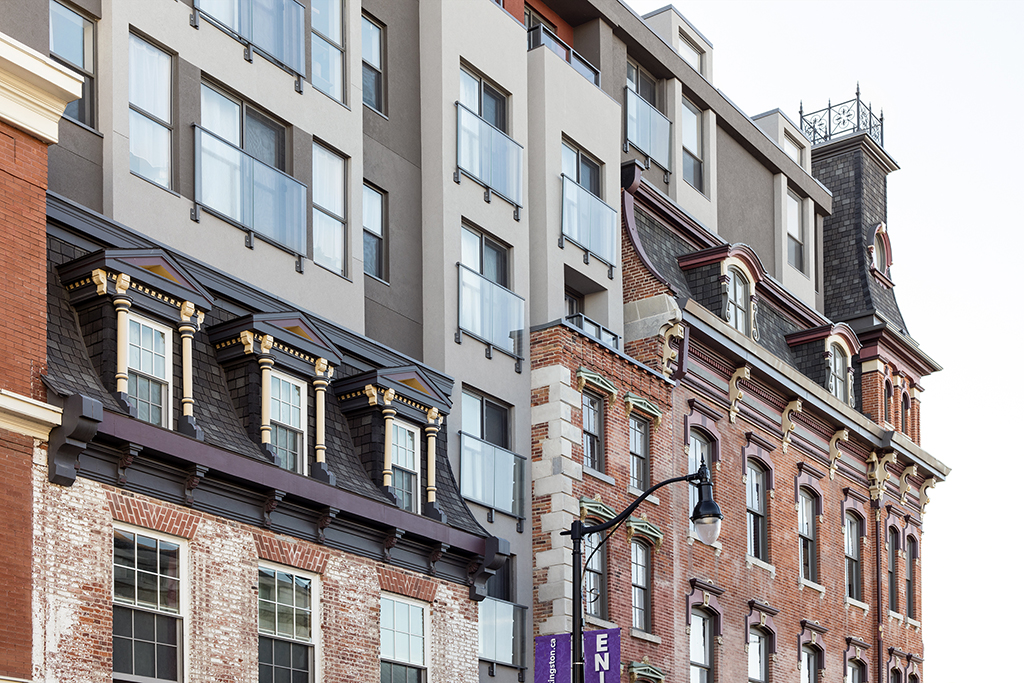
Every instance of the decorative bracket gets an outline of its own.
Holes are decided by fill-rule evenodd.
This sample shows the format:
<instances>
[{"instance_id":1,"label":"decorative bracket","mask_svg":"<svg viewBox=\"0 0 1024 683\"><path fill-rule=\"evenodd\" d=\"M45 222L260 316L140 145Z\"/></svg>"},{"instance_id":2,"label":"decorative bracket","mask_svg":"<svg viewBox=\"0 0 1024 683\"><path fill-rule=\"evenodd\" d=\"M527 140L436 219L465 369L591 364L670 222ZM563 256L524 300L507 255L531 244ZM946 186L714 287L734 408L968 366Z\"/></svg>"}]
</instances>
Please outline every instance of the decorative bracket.
<instances>
[{"instance_id":1,"label":"decorative bracket","mask_svg":"<svg viewBox=\"0 0 1024 683\"><path fill-rule=\"evenodd\" d=\"M783 411L781 424L783 433L782 444L782 452L787 453L792 439L792 435L795 430L796 425L792 418L792 413L802 413L802 402L799 398L790 402Z\"/></svg>"},{"instance_id":2,"label":"decorative bracket","mask_svg":"<svg viewBox=\"0 0 1024 683\"><path fill-rule=\"evenodd\" d=\"M284 491L274 490L269 494L265 500L263 511L264 515L263 526L266 528L270 528L272 523L271 519L271 515L277 508L279 504L286 494Z\"/></svg>"},{"instance_id":3,"label":"decorative bracket","mask_svg":"<svg viewBox=\"0 0 1024 683\"><path fill-rule=\"evenodd\" d=\"M758 326L758 304L759 298L755 295L752 294L749 299L750 301L750 307L751 313L750 318L751 336L754 341L760 341L760 336Z\"/></svg>"},{"instance_id":4,"label":"decorative bracket","mask_svg":"<svg viewBox=\"0 0 1024 683\"><path fill-rule=\"evenodd\" d=\"M470 599L478 602L484 600L487 596L486 584L489 578L495 574L504 564L511 554L509 541L500 537L490 536L485 539L484 557L479 557L467 567Z\"/></svg>"},{"instance_id":5,"label":"decorative bracket","mask_svg":"<svg viewBox=\"0 0 1024 683\"><path fill-rule=\"evenodd\" d=\"M48 469L49 482L64 486L71 486L76 479L79 467L78 457L95 435L103 418L103 407L97 399L80 394L75 394L65 398L61 423L50 431L48 447L49 456Z\"/></svg>"},{"instance_id":6,"label":"decorative bracket","mask_svg":"<svg viewBox=\"0 0 1024 683\"><path fill-rule=\"evenodd\" d=\"M917 464L911 464L906 467L900 477L900 486L899 490L900 494L900 503L906 505L910 486L909 477L917 475Z\"/></svg>"},{"instance_id":7,"label":"decorative bracket","mask_svg":"<svg viewBox=\"0 0 1024 683\"><path fill-rule=\"evenodd\" d=\"M849 431L844 428L837 430L830 440L829 446L830 448L830 457L829 479L834 480L838 467L839 461L842 455L838 441L849 441Z\"/></svg>"},{"instance_id":8,"label":"decorative bracket","mask_svg":"<svg viewBox=\"0 0 1024 683\"><path fill-rule=\"evenodd\" d=\"M185 504L190 507L194 505L194 492L198 487L208 471L209 467L198 465L194 465L186 478L184 487L185 493Z\"/></svg>"},{"instance_id":9,"label":"decorative bracket","mask_svg":"<svg viewBox=\"0 0 1024 683\"><path fill-rule=\"evenodd\" d=\"M439 543L434 546L428 559L429 564L428 567L428 573L432 576L436 576L436 564L450 547L450 545L445 543Z\"/></svg>"},{"instance_id":10,"label":"decorative bracket","mask_svg":"<svg viewBox=\"0 0 1024 683\"><path fill-rule=\"evenodd\" d=\"M682 344L681 340L679 348L673 348L671 343L673 339L683 339L687 328L680 322L671 322L664 324L661 334L663 339L662 348L661 371L663 375L667 377L671 376L671 365L674 361L678 367L680 362L679 353Z\"/></svg>"},{"instance_id":11,"label":"decorative bracket","mask_svg":"<svg viewBox=\"0 0 1024 683\"><path fill-rule=\"evenodd\" d=\"M627 392L624 399L627 416L634 410L647 414L651 417L651 425L652 431L656 431L660 425L662 418L662 411L652 402L631 392Z\"/></svg>"},{"instance_id":12,"label":"decorative bracket","mask_svg":"<svg viewBox=\"0 0 1024 683\"><path fill-rule=\"evenodd\" d=\"M122 454L119 460L117 482L118 486L124 486L127 482L127 471L133 463L135 459L140 453L142 449L142 445L128 442L123 448Z\"/></svg>"},{"instance_id":13,"label":"decorative bracket","mask_svg":"<svg viewBox=\"0 0 1024 683\"><path fill-rule=\"evenodd\" d=\"M890 478L890 474L886 468L887 463L896 463L896 453L891 451L885 454L880 460L877 453L873 451L871 455L867 460L869 467L868 473L871 484L869 489L872 500L879 500L884 489L885 482Z\"/></svg>"},{"instance_id":14,"label":"decorative bracket","mask_svg":"<svg viewBox=\"0 0 1024 683\"><path fill-rule=\"evenodd\" d=\"M580 366L576 373L577 389L582 392L587 385L590 384L600 391L608 395L609 406L614 405L618 392L612 383L601 375Z\"/></svg>"},{"instance_id":15,"label":"decorative bracket","mask_svg":"<svg viewBox=\"0 0 1024 683\"><path fill-rule=\"evenodd\" d=\"M729 399L730 403L729 414L730 423L735 423L737 415L740 412L739 403L744 397L744 392L739 388L738 384L740 380L749 380L751 375L749 366L744 366L737 369L733 374L729 382Z\"/></svg>"},{"instance_id":16,"label":"decorative bracket","mask_svg":"<svg viewBox=\"0 0 1024 683\"><path fill-rule=\"evenodd\" d=\"M325 542L325 537L326 529L330 526L340 511L338 508L330 507L326 507L322 509L317 525L317 541L321 544Z\"/></svg>"},{"instance_id":17,"label":"decorative bracket","mask_svg":"<svg viewBox=\"0 0 1024 683\"><path fill-rule=\"evenodd\" d=\"M384 561L388 563L392 561L391 551L397 546L399 540L406 533L403 529L393 528L385 538L383 545L383 551Z\"/></svg>"},{"instance_id":18,"label":"decorative bracket","mask_svg":"<svg viewBox=\"0 0 1024 683\"><path fill-rule=\"evenodd\" d=\"M930 498L927 494L927 491L934 487L938 481L934 477L930 477L922 483L919 494L922 515L923 513L924 515L926 506L930 502Z\"/></svg>"}]
</instances>

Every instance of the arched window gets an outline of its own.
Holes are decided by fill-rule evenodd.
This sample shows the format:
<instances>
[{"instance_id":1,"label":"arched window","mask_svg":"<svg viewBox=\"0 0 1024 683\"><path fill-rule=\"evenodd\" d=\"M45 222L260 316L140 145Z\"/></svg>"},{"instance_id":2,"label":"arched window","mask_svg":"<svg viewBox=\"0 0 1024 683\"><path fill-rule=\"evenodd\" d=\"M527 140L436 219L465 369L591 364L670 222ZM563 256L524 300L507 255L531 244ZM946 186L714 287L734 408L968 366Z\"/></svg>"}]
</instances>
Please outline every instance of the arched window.
<instances>
[{"instance_id":1,"label":"arched window","mask_svg":"<svg viewBox=\"0 0 1024 683\"><path fill-rule=\"evenodd\" d=\"M710 474L712 450L712 438L703 431L691 428L689 436L688 473L696 473L702 463L708 466ZM690 494L687 518L697 501L698 489L696 482L690 482ZM690 534L695 535L692 519L689 523Z\"/></svg>"},{"instance_id":2,"label":"arched window","mask_svg":"<svg viewBox=\"0 0 1024 683\"><path fill-rule=\"evenodd\" d=\"M899 531L894 527L890 527L888 531L888 567L889 589L889 610L895 612L899 612L899 601L897 577L897 556L899 548Z\"/></svg>"},{"instance_id":3,"label":"arched window","mask_svg":"<svg viewBox=\"0 0 1024 683\"><path fill-rule=\"evenodd\" d=\"M801 656L800 679L801 683L820 683L819 672L821 659L819 650L811 645L804 645L801 650Z\"/></svg>"},{"instance_id":4,"label":"arched window","mask_svg":"<svg viewBox=\"0 0 1024 683\"><path fill-rule=\"evenodd\" d=\"M813 582L817 582L816 531L816 496L811 490L802 487L799 492L798 513L798 525L801 574L801 578Z\"/></svg>"},{"instance_id":5,"label":"arched window","mask_svg":"<svg viewBox=\"0 0 1024 683\"><path fill-rule=\"evenodd\" d=\"M861 600L861 555L860 551L861 525L860 518L852 512L847 512L845 518L844 533L845 541L846 573L846 596L855 600Z\"/></svg>"},{"instance_id":6,"label":"arched window","mask_svg":"<svg viewBox=\"0 0 1024 683\"><path fill-rule=\"evenodd\" d=\"M710 683L714 680L713 671L712 643L713 643L712 631L713 615L699 610L694 610L691 616L690 629L690 683Z\"/></svg>"},{"instance_id":7,"label":"arched window","mask_svg":"<svg viewBox=\"0 0 1024 683\"><path fill-rule=\"evenodd\" d=\"M909 435L910 431L910 399L908 394L904 392L902 400L901 431L905 434Z\"/></svg>"},{"instance_id":8,"label":"arched window","mask_svg":"<svg viewBox=\"0 0 1024 683\"><path fill-rule=\"evenodd\" d=\"M651 547L645 543L634 539L631 543L632 597L633 628L646 632L651 632L651 596L650 592L651 580Z\"/></svg>"},{"instance_id":9,"label":"arched window","mask_svg":"<svg viewBox=\"0 0 1024 683\"><path fill-rule=\"evenodd\" d=\"M864 666L861 662L850 659L847 663L846 683L864 683L865 679L864 671Z\"/></svg>"},{"instance_id":10,"label":"arched window","mask_svg":"<svg viewBox=\"0 0 1024 683\"><path fill-rule=\"evenodd\" d=\"M829 388L831 393L845 403L848 399L847 375L848 361L845 353L839 344L832 344L830 348L830 375Z\"/></svg>"},{"instance_id":11,"label":"arched window","mask_svg":"<svg viewBox=\"0 0 1024 683\"><path fill-rule=\"evenodd\" d=\"M739 269L732 267L727 270L729 280L728 287L728 324L745 335L749 334L749 282Z\"/></svg>"},{"instance_id":12,"label":"arched window","mask_svg":"<svg viewBox=\"0 0 1024 683\"><path fill-rule=\"evenodd\" d=\"M915 560L917 556L917 540L912 536L908 535L906 545L906 605L907 603L906 616L909 618L916 618L915 594Z\"/></svg>"},{"instance_id":13,"label":"arched window","mask_svg":"<svg viewBox=\"0 0 1024 683\"><path fill-rule=\"evenodd\" d=\"M875 234L874 240L873 263L876 270L883 274L886 273L888 266L888 256L884 239L880 231Z\"/></svg>"},{"instance_id":14,"label":"arched window","mask_svg":"<svg viewBox=\"0 0 1024 683\"><path fill-rule=\"evenodd\" d=\"M893 389L891 382L886 379L885 386L884 409L884 421L892 425L892 411Z\"/></svg>"},{"instance_id":15,"label":"arched window","mask_svg":"<svg viewBox=\"0 0 1024 683\"><path fill-rule=\"evenodd\" d=\"M746 491L747 513L747 555L763 561L768 561L767 545L766 503L765 498L767 477L764 468L751 460L748 464Z\"/></svg>"},{"instance_id":16,"label":"arched window","mask_svg":"<svg viewBox=\"0 0 1024 683\"><path fill-rule=\"evenodd\" d=\"M768 683L768 643L769 635L758 628L751 628L749 635L748 652L748 683Z\"/></svg>"}]
</instances>

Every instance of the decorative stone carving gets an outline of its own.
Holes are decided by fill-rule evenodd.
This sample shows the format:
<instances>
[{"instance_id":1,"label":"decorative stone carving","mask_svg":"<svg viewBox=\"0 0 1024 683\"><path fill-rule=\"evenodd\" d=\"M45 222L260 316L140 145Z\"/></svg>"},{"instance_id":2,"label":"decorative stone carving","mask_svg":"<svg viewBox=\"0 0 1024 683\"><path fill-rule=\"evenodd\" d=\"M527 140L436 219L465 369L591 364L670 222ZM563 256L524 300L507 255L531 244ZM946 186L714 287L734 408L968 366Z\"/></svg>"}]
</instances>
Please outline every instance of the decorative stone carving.
<instances>
[{"instance_id":1,"label":"decorative stone carving","mask_svg":"<svg viewBox=\"0 0 1024 683\"><path fill-rule=\"evenodd\" d=\"M931 501L926 492L934 487L938 481L934 477L930 477L922 483L919 494L922 515L925 513L927 504Z\"/></svg>"},{"instance_id":2,"label":"decorative stone carving","mask_svg":"<svg viewBox=\"0 0 1024 683\"><path fill-rule=\"evenodd\" d=\"M787 454L796 425L792 418L792 413L802 413L802 402L799 398L788 403L783 412L781 425L783 434L782 443L782 452Z\"/></svg>"},{"instance_id":3,"label":"decorative stone carving","mask_svg":"<svg viewBox=\"0 0 1024 683\"><path fill-rule=\"evenodd\" d=\"M737 369L733 374L729 382L729 399L730 403L729 416L730 423L735 423L738 414L740 410L739 403L744 397L744 392L739 388L738 384L740 380L749 380L751 375L749 366L744 366Z\"/></svg>"},{"instance_id":4,"label":"decorative stone carving","mask_svg":"<svg viewBox=\"0 0 1024 683\"><path fill-rule=\"evenodd\" d=\"M884 454L881 459L874 450L867 460L869 479L871 483L869 489L872 500L879 500L884 490L885 482L890 478L890 474L886 468L887 463L896 463L896 456L895 452L891 452Z\"/></svg>"},{"instance_id":5,"label":"decorative stone carving","mask_svg":"<svg viewBox=\"0 0 1024 683\"><path fill-rule=\"evenodd\" d=\"M243 345L245 354L249 354L253 353L254 347L254 333L249 330L244 330L239 335L239 340Z\"/></svg>"},{"instance_id":6,"label":"decorative stone carving","mask_svg":"<svg viewBox=\"0 0 1024 683\"><path fill-rule=\"evenodd\" d=\"M107 274L105 270L101 269L94 269L91 274L92 281L96 288L97 295L105 295L107 292Z\"/></svg>"},{"instance_id":7,"label":"decorative stone carving","mask_svg":"<svg viewBox=\"0 0 1024 683\"><path fill-rule=\"evenodd\" d=\"M268 334L264 334L260 341L260 350L261 354L269 354L273 348L274 344L274 337Z\"/></svg>"},{"instance_id":8,"label":"decorative stone carving","mask_svg":"<svg viewBox=\"0 0 1024 683\"><path fill-rule=\"evenodd\" d=\"M842 455L839 445L839 441L849 441L849 431L845 428L837 430L831 439L829 444L830 450L830 461L829 476L830 480L834 480L839 461Z\"/></svg>"},{"instance_id":9,"label":"decorative stone carving","mask_svg":"<svg viewBox=\"0 0 1024 683\"><path fill-rule=\"evenodd\" d=\"M671 343L673 339L683 339L685 332L685 326L680 322L670 322L662 326L661 335L663 339L662 350L661 371L664 376L668 377L672 374L671 365L679 362L679 350L673 348Z\"/></svg>"},{"instance_id":10,"label":"decorative stone carving","mask_svg":"<svg viewBox=\"0 0 1024 683\"><path fill-rule=\"evenodd\" d=\"M917 475L917 464L911 464L906 467L900 477L900 500L901 504L906 505L910 486L909 477Z\"/></svg>"}]
</instances>

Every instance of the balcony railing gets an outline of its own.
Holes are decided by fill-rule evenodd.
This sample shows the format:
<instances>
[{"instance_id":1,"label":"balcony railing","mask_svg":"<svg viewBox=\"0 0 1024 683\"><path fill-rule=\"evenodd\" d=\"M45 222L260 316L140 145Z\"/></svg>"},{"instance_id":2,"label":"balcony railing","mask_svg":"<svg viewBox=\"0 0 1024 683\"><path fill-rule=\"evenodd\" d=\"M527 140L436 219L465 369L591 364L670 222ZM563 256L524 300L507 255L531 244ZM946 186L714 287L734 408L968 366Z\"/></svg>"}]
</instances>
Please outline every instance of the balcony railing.
<instances>
[{"instance_id":1,"label":"balcony railing","mask_svg":"<svg viewBox=\"0 0 1024 683\"><path fill-rule=\"evenodd\" d=\"M460 103L456 103L458 123L457 150L458 169L517 207L522 207L522 146Z\"/></svg>"},{"instance_id":2,"label":"balcony railing","mask_svg":"<svg viewBox=\"0 0 1024 683\"><path fill-rule=\"evenodd\" d=\"M252 157L242 150L203 128L195 126L195 201L204 208L301 256L306 255L306 187L292 177Z\"/></svg>"},{"instance_id":3,"label":"balcony railing","mask_svg":"<svg viewBox=\"0 0 1024 683\"><path fill-rule=\"evenodd\" d=\"M585 334L616 349L619 349L619 336L602 325L580 313L565 317L565 321Z\"/></svg>"},{"instance_id":4,"label":"balcony railing","mask_svg":"<svg viewBox=\"0 0 1024 683\"><path fill-rule=\"evenodd\" d=\"M523 517L524 464L525 458L498 446L489 443L460 431L461 445L461 492L464 497L484 505L517 517Z\"/></svg>"},{"instance_id":5,"label":"balcony railing","mask_svg":"<svg viewBox=\"0 0 1024 683\"><path fill-rule=\"evenodd\" d=\"M479 339L489 345L488 355L492 346L518 359L522 359L522 342L525 320L525 300L504 287L489 280L463 264L459 264L459 326L461 331Z\"/></svg>"},{"instance_id":6,"label":"balcony railing","mask_svg":"<svg viewBox=\"0 0 1024 683\"><path fill-rule=\"evenodd\" d=\"M883 146L883 138L884 114L874 115L870 103L866 104L862 101L858 84L854 99L834 105L830 102L826 108L805 114L801 102L800 111L800 128L814 146L840 136L862 132L866 132L879 146Z\"/></svg>"},{"instance_id":7,"label":"balcony railing","mask_svg":"<svg viewBox=\"0 0 1024 683\"><path fill-rule=\"evenodd\" d=\"M600 87L600 71L593 66L545 27L538 24L529 29L527 34L528 42L528 51L542 45L547 47L558 55L579 73L596 86Z\"/></svg>"},{"instance_id":8,"label":"balcony railing","mask_svg":"<svg viewBox=\"0 0 1024 683\"><path fill-rule=\"evenodd\" d=\"M522 668L526 666L525 657L526 633L525 629L526 607L489 597L481 602L479 608L479 659Z\"/></svg>"},{"instance_id":9,"label":"balcony railing","mask_svg":"<svg viewBox=\"0 0 1024 683\"><path fill-rule=\"evenodd\" d=\"M617 213L614 208L563 174L562 179L562 235L610 266L615 265L616 223Z\"/></svg>"},{"instance_id":10,"label":"balcony railing","mask_svg":"<svg viewBox=\"0 0 1024 683\"><path fill-rule=\"evenodd\" d=\"M671 121L653 106L631 89L626 88L626 140L666 171L670 171L670 147Z\"/></svg>"},{"instance_id":11,"label":"balcony railing","mask_svg":"<svg viewBox=\"0 0 1024 683\"><path fill-rule=\"evenodd\" d=\"M194 0L194 6L203 16L247 45L255 47L260 53L299 76L305 76L305 7L295 0Z\"/></svg>"}]
</instances>

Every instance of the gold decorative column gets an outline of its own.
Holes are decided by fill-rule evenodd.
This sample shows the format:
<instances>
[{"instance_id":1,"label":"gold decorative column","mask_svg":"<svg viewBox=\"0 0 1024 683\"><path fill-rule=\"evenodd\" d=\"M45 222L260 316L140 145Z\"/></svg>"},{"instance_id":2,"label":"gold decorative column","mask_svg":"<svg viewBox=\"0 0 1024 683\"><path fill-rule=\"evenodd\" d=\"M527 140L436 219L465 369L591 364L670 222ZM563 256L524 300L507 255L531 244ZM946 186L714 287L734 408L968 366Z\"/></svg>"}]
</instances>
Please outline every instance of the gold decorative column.
<instances>
[{"instance_id":1,"label":"gold decorative column","mask_svg":"<svg viewBox=\"0 0 1024 683\"><path fill-rule=\"evenodd\" d=\"M116 386L116 392L123 402L127 403L128 391L129 324L128 312L132 304L131 298L127 293L130 286L130 276L122 273L117 275L115 279L115 295L113 301L117 319Z\"/></svg>"},{"instance_id":2,"label":"gold decorative column","mask_svg":"<svg viewBox=\"0 0 1024 683\"><path fill-rule=\"evenodd\" d=\"M186 301L181 304L178 331L181 338L182 352L182 396L181 415L178 421L177 431L201 440L203 439L203 431L197 426L194 416L193 378L194 371L193 356L193 345L194 335L198 330L202 322L204 315L201 311L197 312L195 306L192 302Z\"/></svg>"},{"instance_id":3,"label":"gold decorative column","mask_svg":"<svg viewBox=\"0 0 1024 683\"><path fill-rule=\"evenodd\" d=\"M261 372L261 424L260 428L262 444L269 446L271 441L271 428L270 421L271 399L271 369L274 365L274 361L270 354L274 344L273 336L265 334L260 341L260 356L258 362Z\"/></svg>"},{"instance_id":4,"label":"gold decorative column","mask_svg":"<svg viewBox=\"0 0 1024 683\"><path fill-rule=\"evenodd\" d=\"M385 423L384 457L383 468L383 485L386 490L392 488L393 471L392 466L393 444L393 420L397 411L389 406L395 395L394 390L389 388L382 396L383 402L386 407L382 411Z\"/></svg>"},{"instance_id":5,"label":"gold decorative column","mask_svg":"<svg viewBox=\"0 0 1024 683\"><path fill-rule=\"evenodd\" d=\"M445 513L437 506L436 485L436 437L444 418L439 413L437 407L431 407L426 414L427 423L424 429L427 440L427 500L424 514L435 519L446 521Z\"/></svg>"},{"instance_id":6,"label":"gold decorative column","mask_svg":"<svg viewBox=\"0 0 1024 683\"><path fill-rule=\"evenodd\" d=\"M326 388L333 374L334 369L328 365L327 359L318 358L314 366L315 376L313 382L316 400L316 439L315 446L316 462L324 464L326 447L325 442L325 398Z\"/></svg>"}]
</instances>

